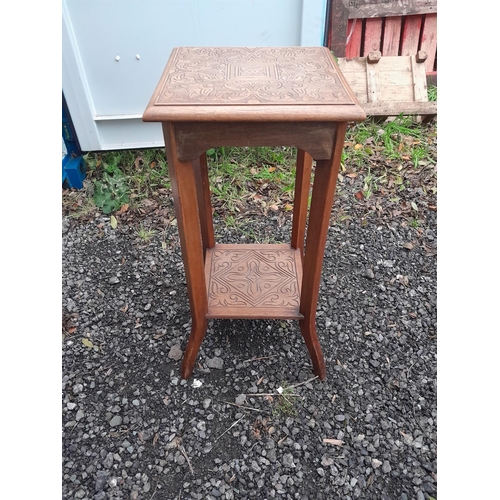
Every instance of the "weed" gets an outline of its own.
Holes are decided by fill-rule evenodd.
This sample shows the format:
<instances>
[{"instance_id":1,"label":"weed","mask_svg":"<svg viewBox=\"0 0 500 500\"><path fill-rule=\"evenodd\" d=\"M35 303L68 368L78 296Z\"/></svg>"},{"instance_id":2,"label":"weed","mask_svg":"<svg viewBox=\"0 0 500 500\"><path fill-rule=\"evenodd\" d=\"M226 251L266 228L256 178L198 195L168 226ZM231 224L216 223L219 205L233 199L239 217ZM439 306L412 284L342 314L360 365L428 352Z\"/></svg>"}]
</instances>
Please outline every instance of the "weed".
<instances>
[{"instance_id":1,"label":"weed","mask_svg":"<svg viewBox=\"0 0 500 500\"><path fill-rule=\"evenodd\" d=\"M293 387L289 386L286 382L282 382L281 387L282 391L280 395L277 397L276 404L272 412L274 417L279 416L297 416L297 410L293 398L295 395L293 391Z\"/></svg>"},{"instance_id":2,"label":"weed","mask_svg":"<svg viewBox=\"0 0 500 500\"><path fill-rule=\"evenodd\" d=\"M414 228L418 228L420 225L420 221L418 219L414 218L412 218L409 223L410 226Z\"/></svg>"},{"instance_id":3,"label":"weed","mask_svg":"<svg viewBox=\"0 0 500 500\"><path fill-rule=\"evenodd\" d=\"M230 214L229 214L225 216L224 222L226 227L236 227L236 220L234 216Z\"/></svg>"},{"instance_id":4,"label":"weed","mask_svg":"<svg viewBox=\"0 0 500 500\"><path fill-rule=\"evenodd\" d=\"M108 214L119 209L124 204L129 203L129 187L127 183L127 179L119 169L115 168L113 171L113 175L107 172L103 172L102 180L95 181L94 198L95 205L102 209L103 214Z\"/></svg>"},{"instance_id":5,"label":"weed","mask_svg":"<svg viewBox=\"0 0 500 500\"><path fill-rule=\"evenodd\" d=\"M141 200L152 197L157 195L160 189L170 187L164 150L158 148L141 151L129 150L98 153L88 153L85 157L88 168L88 178L93 179L96 187L101 184L100 188L94 192L98 194L97 204L104 211L104 204L107 200L107 211L111 207L112 212L119 203L110 203L109 199L117 198L110 193L116 189L118 183L120 190L118 197L126 193L128 199L123 203L130 203L132 207L140 205ZM115 181L110 180L111 176Z\"/></svg>"},{"instance_id":6,"label":"weed","mask_svg":"<svg viewBox=\"0 0 500 500\"><path fill-rule=\"evenodd\" d=\"M377 190L378 188L375 182L374 176L371 174L371 170L368 166L368 173L365 175L364 179L363 194L366 199L369 199L373 193L373 192Z\"/></svg>"},{"instance_id":7,"label":"weed","mask_svg":"<svg viewBox=\"0 0 500 500\"><path fill-rule=\"evenodd\" d=\"M295 149L280 147L273 148L265 147L246 147L242 148L229 147L225 148L212 148L207 151L207 157L209 164L209 179L212 193L220 208L225 208L231 211L239 211L242 204L242 200L270 188L283 194L285 198L290 199L295 185Z\"/></svg>"},{"instance_id":8,"label":"weed","mask_svg":"<svg viewBox=\"0 0 500 500\"><path fill-rule=\"evenodd\" d=\"M145 229L141 223L140 227L135 233L139 238L145 242L149 242L156 232L156 230L152 229Z\"/></svg>"},{"instance_id":9,"label":"weed","mask_svg":"<svg viewBox=\"0 0 500 500\"><path fill-rule=\"evenodd\" d=\"M417 167L421 161L429 160L429 154L426 148L422 146L418 146L414 148L413 148L411 152L411 157L414 167Z\"/></svg>"},{"instance_id":10,"label":"weed","mask_svg":"<svg viewBox=\"0 0 500 500\"><path fill-rule=\"evenodd\" d=\"M209 181L215 215L226 218L226 225L242 231L246 229L244 224L245 216L254 209L272 214L279 210L293 211L293 197L295 186L296 147L215 147L207 151ZM381 124L371 120L348 127L342 157L342 175L348 177L347 182L352 183L356 177L363 180L361 187L365 199L372 198L386 189L394 194L408 187L406 180L406 170L407 166L420 167L435 162L435 130L418 123L410 116L401 116ZM128 214L144 215L144 201L155 199L161 204L166 201L158 195L171 195L169 177L164 149L155 149L93 153L86 155L88 181L94 184L93 198L95 207L89 203L72 204L73 217L82 217L96 209L109 214L128 204ZM257 235L247 234L247 238L254 239Z\"/></svg>"},{"instance_id":11,"label":"weed","mask_svg":"<svg viewBox=\"0 0 500 500\"><path fill-rule=\"evenodd\" d=\"M82 198L82 203L77 205L71 212L69 216L75 219L83 218L92 213L96 210L96 205L94 199L90 197L86 196Z\"/></svg>"},{"instance_id":12,"label":"weed","mask_svg":"<svg viewBox=\"0 0 500 500\"><path fill-rule=\"evenodd\" d=\"M348 129L346 136L346 146L343 152L342 161L344 165L351 164L362 168L373 155L380 154L389 160L404 161L411 161L416 166L421 161L432 161L432 154L425 140L424 131L421 125L417 124L411 117L401 115L393 120L379 125L373 121L367 121L356 125Z\"/></svg>"},{"instance_id":13,"label":"weed","mask_svg":"<svg viewBox=\"0 0 500 500\"><path fill-rule=\"evenodd\" d=\"M429 85L431 86L428 86L428 101L437 101L437 86L433 85Z\"/></svg>"}]
</instances>

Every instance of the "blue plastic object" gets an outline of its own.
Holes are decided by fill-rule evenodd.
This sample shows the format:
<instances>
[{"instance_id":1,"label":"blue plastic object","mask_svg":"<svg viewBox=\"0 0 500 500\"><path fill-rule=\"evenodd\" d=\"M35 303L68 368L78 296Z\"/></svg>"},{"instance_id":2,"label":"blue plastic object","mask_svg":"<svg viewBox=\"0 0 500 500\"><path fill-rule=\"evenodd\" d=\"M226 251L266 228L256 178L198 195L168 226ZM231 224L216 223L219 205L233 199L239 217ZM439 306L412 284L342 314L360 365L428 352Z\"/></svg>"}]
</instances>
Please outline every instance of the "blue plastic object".
<instances>
[{"instance_id":1,"label":"blue plastic object","mask_svg":"<svg viewBox=\"0 0 500 500\"><path fill-rule=\"evenodd\" d=\"M66 103L63 94L62 99L62 136L66 149L66 154L62 160L62 184L64 188L70 188L81 189L86 175L86 165L74 130Z\"/></svg>"}]
</instances>

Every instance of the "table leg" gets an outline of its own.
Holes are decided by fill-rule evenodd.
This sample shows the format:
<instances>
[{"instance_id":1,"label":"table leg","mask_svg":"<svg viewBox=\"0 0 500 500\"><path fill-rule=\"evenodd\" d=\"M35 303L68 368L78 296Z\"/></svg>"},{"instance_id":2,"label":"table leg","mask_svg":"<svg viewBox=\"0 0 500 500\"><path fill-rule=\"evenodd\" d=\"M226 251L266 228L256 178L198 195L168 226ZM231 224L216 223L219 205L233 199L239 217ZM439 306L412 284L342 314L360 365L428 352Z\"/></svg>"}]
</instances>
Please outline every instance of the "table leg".
<instances>
[{"instance_id":1,"label":"table leg","mask_svg":"<svg viewBox=\"0 0 500 500\"><path fill-rule=\"evenodd\" d=\"M301 249L301 257L304 253L304 241L308 204L312 165L313 159L305 150L298 149L297 156L295 183L295 187L292 228L291 244L292 248Z\"/></svg>"},{"instance_id":2,"label":"table leg","mask_svg":"<svg viewBox=\"0 0 500 500\"><path fill-rule=\"evenodd\" d=\"M206 315L208 311L205 277L203 249L199 216L198 199L196 185L195 165L191 162L183 162L178 160L174 129L174 125L167 123L163 123L163 131L171 184L174 198L178 230L181 246L188 292L192 319L192 326L190 335L183 359L181 370L181 378L188 378L192 374L196 357L207 328L207 322Z\"/></svg>"},{"instance_id":3,"label":"table leg","mask_svg":"<svg viewBox=\"0 0 500 500\"><path fill-rule=\"evenodd\" d=\"M206 252L207 248L213 248L215 244L211 201L209 182L207 159L205 152L198 159L193 161L195 171L197 195L201 230L204 256L206 256Z\"/></svg>"},{"instance_id":4,"label":"table leg","mask_svg":"<svg viewBox=\"0 0 500 500\"><path fill-rule=\"evenodd\" d=\"M346 123L339 123L336 130L333 156L328 160L318 160L316 164L304 259L300 311L305 319L299 321L300 329L312 360L314 373L322 379L326 376L325 362L317 335L315 321L323 259L331 213L345 135Z\"/></svg>"}]
</instances>

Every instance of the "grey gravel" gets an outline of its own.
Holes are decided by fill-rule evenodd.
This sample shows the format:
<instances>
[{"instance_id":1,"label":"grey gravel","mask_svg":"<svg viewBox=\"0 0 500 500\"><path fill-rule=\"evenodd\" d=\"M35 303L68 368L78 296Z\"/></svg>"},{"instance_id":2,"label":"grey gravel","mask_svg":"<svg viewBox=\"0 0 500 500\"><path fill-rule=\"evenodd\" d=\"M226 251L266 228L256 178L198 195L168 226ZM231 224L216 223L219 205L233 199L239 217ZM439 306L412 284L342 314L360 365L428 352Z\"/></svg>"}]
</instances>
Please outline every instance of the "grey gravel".
<instances>
[{"instance_id":1,"label":"grey gravel","mask_svg":"<svg viewBox=\"0 0 500 500\"><path fill-rule=\"evenodd\" d=\"M63 317L71 317L77 331L63 337L63 385L62 394L63 436L62 476L63 500L82 499L266 499L427 500L437 496L436 315L436 255L428 247L436 244L436 214L418 202L422 234L403 218L387 217L355 202L351 186L339 184L335 210L345 209L351 218L346 222L333 222L328 232L317 310L318 335L327 367L326 381L314 380L310 359L296 321L211 320L198 355L193 375L187 382L180 377L180 365L192 322L176 226L168 225L147 243L136 238L134 227L119 222L117 229L111 229L108 216L87 220L63 219ZM216 213L217 240L222 243L249 242L287 242L291 231L291 214L269 212L267 217L253 215L238 228L226 228ZM286 385L292 388L291 407L276 391ZM400 194L410 200L419 195L411 185ZM344 441L339 446L323 442L324 438ZM165 209L173 218L173 208L167 200ZM83 344L82 338L90 340L93 347Z\"/></svg>"},{"instance_id":2,"label":"grey gravel","mask_svg":"<svg viewBox=\"0 0 500 500\"><path fill-rule=\"evenodd\" d=\"M183 352L179 344L175 344L175 345L171 347L169 352L168 355L169 358L177 361L181 359L183 354Z\"/></svg>"},{"instance_id":3,"label":"grey gravel","mask_svg":"<svg viewBox=\"0 0 500 500\"><path fill-rule=\"evenodd\" d=\"M367 268L365 271L365 276L370 279L374 279L375 277L375 275L372 269L371 268Z\"/></svg>"},{"instance_id":4,"label":"grey gravel","mask_svg":"<svg viewBox=\"0 0 500 500\"><path fill-rule=\"evenodd\" d=\"M245 404L246 400L246 396L247 395L241 394L236 397L235 402L237 405L241 405Z\"/></svg>"},{"instance_id":5,"label":"grey gravel","mask_svg":"<svg viewBox=\"0 0 500 500\"><path fill-rule=\"evenodd\" d=\"M116 415L114 416L113 416L109 423L111 427L113 427L121 425L122 421L123 420L121 416Z\"/></svg>"},{"instance_id":6,"label":"grey gravel","mask_svg":"<svg viewBox=\"0 0 500 500\"><path fill-rule=\"evenodd\" d=\"M221 370L223 367L223 363L224 363L222 359L218 357L214 357L214 358L207 359L206 363L209 368L212 368Z\"/></svg>"}]
</instances>

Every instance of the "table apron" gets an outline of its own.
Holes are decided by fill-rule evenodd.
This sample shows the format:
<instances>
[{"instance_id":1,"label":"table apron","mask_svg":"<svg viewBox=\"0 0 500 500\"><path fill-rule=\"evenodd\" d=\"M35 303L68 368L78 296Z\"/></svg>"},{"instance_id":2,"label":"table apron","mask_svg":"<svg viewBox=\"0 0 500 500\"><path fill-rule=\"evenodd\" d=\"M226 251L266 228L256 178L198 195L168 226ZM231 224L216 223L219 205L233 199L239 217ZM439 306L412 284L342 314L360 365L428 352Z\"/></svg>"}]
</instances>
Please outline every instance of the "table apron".
<instances>
[{"instance_id":1,"label":"table apron","mask_svg":"<svg viewBox=\"0 0 500 500\"><path fill-rule=\"evenodd\" d=\"M307 152L316 160L326 160L331 158L333 154L334 140L338 122L254 122L250 123L218 122L173 122L179 161L193 161L210 148L217 147L294 146Z\"/></svg>"}]
</instances>

